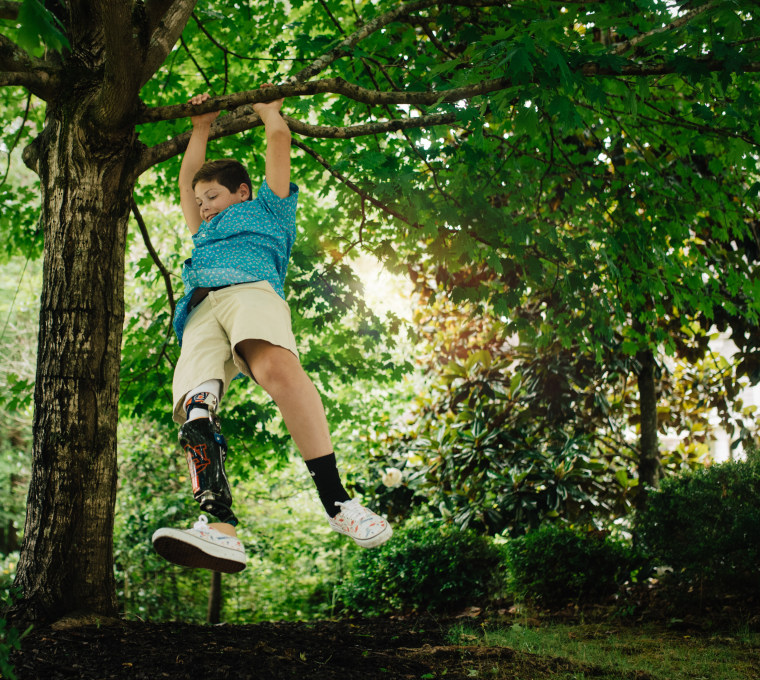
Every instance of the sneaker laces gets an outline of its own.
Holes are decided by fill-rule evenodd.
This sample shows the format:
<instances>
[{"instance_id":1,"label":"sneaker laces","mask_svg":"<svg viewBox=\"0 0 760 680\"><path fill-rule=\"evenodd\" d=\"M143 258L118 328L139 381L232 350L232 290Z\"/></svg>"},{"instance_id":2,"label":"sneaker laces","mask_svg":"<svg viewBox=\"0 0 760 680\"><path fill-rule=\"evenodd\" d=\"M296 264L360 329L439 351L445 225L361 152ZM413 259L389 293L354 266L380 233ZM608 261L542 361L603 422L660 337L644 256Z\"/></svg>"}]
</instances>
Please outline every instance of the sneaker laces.
<instances>
[{"instance_id":1,"label":"sneaker laces","mask_svg":"<svg viewBox=\"0 0 760 680\"><path fill-rule=\"evenodd\" d=\"M340 508L340 512L348 519L353 519L360 521L371 516L371 511L360 505L357 499L353 499L343 502L336 501L335 505Z\"/></svg>"},{"instance_id":2,"label":"sneaker laces","mask_svg":"<svg viewBox=\"0 0 760 680\"><path fill-rule=\"evenodd\" d=\"M200 515L198 521L193 525L193 529L198 530L202 530L207 529L209 524L208 519L205 515Z\"/></svg>"}]
</instances>

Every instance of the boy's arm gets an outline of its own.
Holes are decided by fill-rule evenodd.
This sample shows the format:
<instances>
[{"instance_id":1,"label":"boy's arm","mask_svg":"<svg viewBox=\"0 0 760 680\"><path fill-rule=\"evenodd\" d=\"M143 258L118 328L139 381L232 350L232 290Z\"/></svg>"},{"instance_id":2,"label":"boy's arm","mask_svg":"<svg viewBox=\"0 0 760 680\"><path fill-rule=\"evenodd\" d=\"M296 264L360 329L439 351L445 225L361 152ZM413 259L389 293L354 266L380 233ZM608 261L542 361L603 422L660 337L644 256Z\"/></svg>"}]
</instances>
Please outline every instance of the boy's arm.
<instances>
[{"instance_id":1,"label":"boy's arm","mask_svg":"<svg viewBox=\"0 0 760 680\"><path fill-rule=\"evenodd\" d=\"M279 99L271 102L254 104L253 108L259 115L264 123L266 138L266 152L265 175L267 183L271 191L281 198L286 198L290 192L290 161L291 133L280 113L283 99Z\"/></svg>"},{"instance_id":2,"label":"boy's arm","mask_svg":"<svg viewBox=\"0 0 760 680\"><path fill-rule=\"evenodd\" d=\"M179 176L180 203L185 219L191 234L196 234L202 221L192 185L193 177L205 162L206 148L211 125L220 112L214 112L197 116L190 117L194 128L182 161ZM194 96L189 102L195 105L200 104L209 98L208 94Z\"/></svg>"}]
</instances>

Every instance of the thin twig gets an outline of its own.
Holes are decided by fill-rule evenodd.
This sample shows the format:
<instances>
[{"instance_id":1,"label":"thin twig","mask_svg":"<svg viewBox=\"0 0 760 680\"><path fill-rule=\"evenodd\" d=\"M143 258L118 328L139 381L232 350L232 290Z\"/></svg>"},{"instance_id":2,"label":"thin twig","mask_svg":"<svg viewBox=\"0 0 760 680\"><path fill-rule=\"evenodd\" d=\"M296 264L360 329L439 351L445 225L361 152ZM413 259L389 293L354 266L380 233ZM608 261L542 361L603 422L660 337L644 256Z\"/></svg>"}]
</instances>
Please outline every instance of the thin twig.
<instances>
[{"instance_id":1,"label":"thin twig","mask_svg":"<svg viewBox=\"0 0 760 680\"><path fill-rule=\"evenodd\" d=\"M429 22L423 19L419 22L424 31L436 49L450 59L457 59L456 55L448 51L440 40L436 37L431 28Z\"/></svg>"},{"instance_id":2,"label":"thin twig","mask_svg":"<svg viewBox=\"0 0 760 680\"><path fill-rule=\"evenodd\" d=\"M276 62L285 61L306 61L306 59L300 58L273 57L251 56L242 55L231 50L218 41L213 36L203 24L194 12L192 17L199 28L209 40L213 44L225 54L241 60L254 61L272 61Z\"/></svg>"},{"instance_id":3,"label":"thin twig","mask_svg":"<svg viewBox=\"0 0 760 680\"><path fill-rule=\"evenodd\" d=\"M350 189L370 203L384 212L392 216L411 227L418 229L423 228L420 223L411 221L394 208L383 203L350 180L344 175L330 165L326 159L313 149L299 140L291 140L292 145L301 149L314 158L332 175ZM489 247L494 247L494 244L483 237L473 230L469 229L465 233L478 242ZM440 227L440 231L446 231L447 227Z\"/></svg>"},{"instance_id":4,"label":"thin twig","mask_svg":"<svg viewBox=\"0 0 760 680\"><path fill-rule=\"evenodd\" d=\"M4 339L13 311L14 306L19 293L26 270L31 257L31 255L27 256L27 257L12 300L9 308L8 315L1 334L0 335L0 342Z\"/></svg>"},{"instance_id":5,"label":"thin twig","mask_svg":"<svg viewBox=\"0 0 760 680\"><path fill-rule=\"evenodd\" d=\"M685 25L695 17L703 13L707 10L713 7L715 3L712 1L690 11L666 25L658 27L647 32L636 36L623 42L612 45L611 53L617 55L622 54L640 43L653 36L665 32L672 31Z\"/></svg>"},{"instance_id":6,"label":"thin twig","mask_svg":"<svg viewBox=\"0 0 760 680\"><path fill-rule=\"evenodd\" d=\"M343 29L338 21L331 11L325 0L319 0L320 4L334 25L335 25L342 35L345 35L345 30Z\"/></svg>"},{"instance_id":7,"label":"thin twig","mask_svg":"<svg viewBox=\"0 0 760 680\"><path fill-rule=\"evenodd\" d=\"M171 318L173 319L176 307L170 273L162 262L151 241L146 224L140 212L134 197L132 197L131 206L132 212L138 225L141 234L145 245L152 259L163 277L171 310Z\"/></svg>"},{"instance_id":8,"label":"thin twig","mask_svg":"<svg viewBox=\"0 0 760 680\"><path fill-rule=\"evenodd\" d=\"M0 183L1 188L5 183L9 174L12 154L16 147L23 133L25 125L28 119L32 95L30 91L28 95L23 119L15 137L7 152L8 155L6 169L2 179Z\"/></svg>"},{"instance_id":9,"label":"thin twig","mask_svg":"<svg viewBox=\"0 0 760 680\"><path fill-rule=\"evenodd\" d=\"M392 216L410 226L416 227L420 226L409 220L399 212L393 208L383 203L370 194L363 190L357 185L337 170L331 166L323 156L313 149L299 140L293 139L291 143L304 151L316 160L332 175L342 183L361 197L384 212Z\"/></svg>"},{"instance_id":10,"label":"thin twig","mask_svg":"<svg viewBox=\"0 0 760 680\"><path fill-rule=\"evenodd\" d=\"M180 37L180 42L182 46L185 50L198 71L206 83L207 86L212 93L214 92L213 87L210 80L206 75L203 69L197 61L190 50L184 39L185 38Z\"/></svg>"}]
</instances>

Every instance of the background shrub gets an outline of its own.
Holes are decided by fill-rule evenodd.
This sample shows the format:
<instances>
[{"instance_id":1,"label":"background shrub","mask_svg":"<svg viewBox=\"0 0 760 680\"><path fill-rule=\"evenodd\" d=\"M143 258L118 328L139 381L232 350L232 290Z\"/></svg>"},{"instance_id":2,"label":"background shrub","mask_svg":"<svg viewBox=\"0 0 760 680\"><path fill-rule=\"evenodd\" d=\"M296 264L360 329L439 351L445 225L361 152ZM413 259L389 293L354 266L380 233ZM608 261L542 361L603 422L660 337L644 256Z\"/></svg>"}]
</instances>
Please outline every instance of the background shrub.
<instances>
[{"instance_id":1,"label":"background shrub","mask_svg":"<svg viewBox=\"0 0 760 680\"><path fill-rule=\"evenodd\" d=\"M672 567L677 580L683 582L699 582L703 585L732 590L757 590L760 586L760 462L754 460L747 462L724 463L664 480L660 489L651 493L646 511L639 517L639 532L643 547L652 554L658 565Z\"/></svg>"},{"instance_id":2,"label":"background shrub","mask_svg":"<svg viewBox=\"0 0 760 680\"><path fill-rule=\"evenodd\" d=\"M645 561L634 549L602 532L582 532L555 525L545 525L537 530L510 541L507 550L511 587L515 594L528 598L548 607L561 606L573 601L595 602L605 598L616 592L621 584L628 580L645 566Z\"/></svg>"},{"instance_id":3,"label":"background shrub","mask_svg":"<svg viewBox=\"0 0 760 680\"><path fill-rule=\"evenodd\" d=\"M339 597L344 607L351 613L374 616L400 611L450 612L467 605L471 605L497 593L503 585L503 551L488 538L450 526L437 524L417 525L410 523L395 530L393 539L379 548L358 553L348 567L347 574L339 588Z\"/></svg>"}]
</instances>

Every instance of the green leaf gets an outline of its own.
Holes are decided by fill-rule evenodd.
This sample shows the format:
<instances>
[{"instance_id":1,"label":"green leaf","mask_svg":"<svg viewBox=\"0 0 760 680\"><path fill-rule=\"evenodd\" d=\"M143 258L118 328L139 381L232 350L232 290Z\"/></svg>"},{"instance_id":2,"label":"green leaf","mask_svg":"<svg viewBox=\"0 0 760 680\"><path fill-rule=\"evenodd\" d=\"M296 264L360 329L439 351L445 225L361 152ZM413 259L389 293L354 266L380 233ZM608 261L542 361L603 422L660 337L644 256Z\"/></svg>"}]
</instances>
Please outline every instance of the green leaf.
<instances>
[{"instance_id":1,"label":"green leaf","mask_svg":"<svg viewBox=\"0 0 760 680\"><path fill-rule=\"evenodd\" d=\"M549 103L546 110L552 115L557 117L559 124L564 128L573 128L579 124L581 120L575 105L570 98L564 95L556 95Z\"/></svg>"},{"instance_id":2,"label":"green leaf","mask_svg":"<svg viewBox=\"0 0 760 680\"><path fill-rule=\"evenodd\" d=\"M515 118L515 133L524 133L532 137L536 135L538 131L539 121L538 114L533 105L528 107L523 107L522 109Z\"/></svg>"},{"instance_id":3,"label":"green leaf","mask_svg":"<svg viewBox=\"0 0 760 680\"><path fill-rule=\"evenodd\" d=\"M70 44L66 36L63 32L63 26L57 17L47 9L37 0L23 0L19 9L18 18L20 26L17 38L18 44L23 48L32 53L38 51L43 44L59 52L69 48Z\"/></svg>"},{"instance_id":4,"label":"green leaf","mask_svg":"<svg viewBox=\"0 0 760 680\"><path fill-rule=\"evenodd\" d=\"M533 76L534 68L531 57L531 53L527 47L523 45L519 45L507 53L504 59L506 65L505 72L512 78L514 82L528 82Z\"/></svg>"},{"instance_id":5,"label":"green leaf","mask_svg":"<svg viewBox=\"0 0 760 680\"><path fill-rule=\"evenodd\" d=\"M549 46L546 50L545 62L544 65L546 70L550 72L556 70L559 76L559 80L563 88L571 88L574 82L574 77L568 66L567 62L563 54L555 46Z\"/></svg>"}]
</instances>

